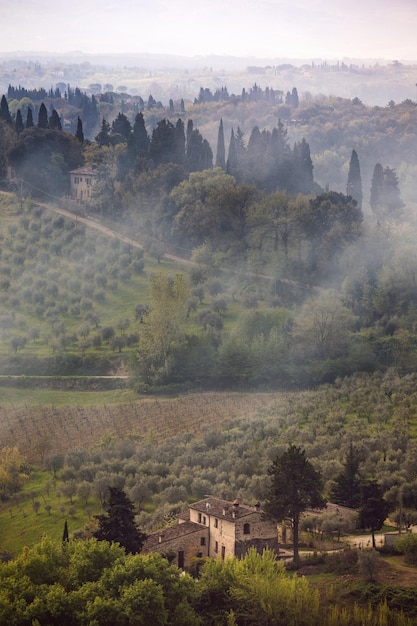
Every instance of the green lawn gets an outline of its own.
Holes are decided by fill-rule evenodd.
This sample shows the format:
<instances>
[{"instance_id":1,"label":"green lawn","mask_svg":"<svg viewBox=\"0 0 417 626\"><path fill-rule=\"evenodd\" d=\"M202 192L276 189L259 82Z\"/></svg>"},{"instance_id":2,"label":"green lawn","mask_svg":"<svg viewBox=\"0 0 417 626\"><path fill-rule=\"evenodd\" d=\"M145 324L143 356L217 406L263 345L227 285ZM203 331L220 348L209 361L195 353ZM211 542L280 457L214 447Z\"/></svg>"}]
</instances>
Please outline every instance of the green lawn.
<instances>
[{"instance_id":1,"label":"green lawn","mask_svg":"<svg viewBox=\"0 0 417 626\"><path fill-rule=\"evenodd\" d=\"M42 389L33 389L15 388L11 387L0 387L0 406L7 408L9 404L12 408L27 407L52 406L58 407L73 406L90 406L120 404L137 401L138 399L138 394L130 389L120 389L108 391L66 391Z\"/></svg>"},{"instance_id":2,"label":"green lawn","mask_svg":"<svg viewBox=\"0 0 417 626\"><path fill-rule=\"evenodd\" d=\"M0 552L5 551L17 553L25 546L31 546L45 534L57 540L62 538L65 520L67 519L70 535L76 530L83 529L85 525L92 516L101 512L100 502L92 495L88 498L87 503L74 496L72 501L60 493L60 480L54 480L49 472L34 471L18 496L18 500L14 499L0 507ZM39 509L37 513L34 508L33 502L39 502ZM49 505L51 507L49 513L45 506Z\"/></svg>"}]
</instances>

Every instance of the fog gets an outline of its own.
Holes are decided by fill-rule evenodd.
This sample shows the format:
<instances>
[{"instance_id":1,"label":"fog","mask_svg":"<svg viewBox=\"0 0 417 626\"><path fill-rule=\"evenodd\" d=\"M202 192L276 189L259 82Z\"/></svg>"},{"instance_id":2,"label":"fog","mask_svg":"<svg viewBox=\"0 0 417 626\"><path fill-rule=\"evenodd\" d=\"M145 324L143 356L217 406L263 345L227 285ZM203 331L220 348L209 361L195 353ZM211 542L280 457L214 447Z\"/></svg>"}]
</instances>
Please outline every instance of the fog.
<instances>
[{"instance_id":1,"label":"fog","mask_svg":"<svg viewBox=\"0 0 417 626\"><path fill-rule=\"evenodd\" d=\"M22 0L19 4L12 0L2 0L0 7L0 22L2 26L0 52L33 51L100 53L156 53L184 55L211 55L252 56L258 58L292 57L297 58L372 58L417 60L414 29L417 22L417 5L414 0L366 0L295 0L290 3L286 0L202 0L169 2L165 0L123 0L117 3L113 0L89 1L74 0L69 4L61 0L55 0L53 5L45 0Z\"/></svg>"}]
</instances>

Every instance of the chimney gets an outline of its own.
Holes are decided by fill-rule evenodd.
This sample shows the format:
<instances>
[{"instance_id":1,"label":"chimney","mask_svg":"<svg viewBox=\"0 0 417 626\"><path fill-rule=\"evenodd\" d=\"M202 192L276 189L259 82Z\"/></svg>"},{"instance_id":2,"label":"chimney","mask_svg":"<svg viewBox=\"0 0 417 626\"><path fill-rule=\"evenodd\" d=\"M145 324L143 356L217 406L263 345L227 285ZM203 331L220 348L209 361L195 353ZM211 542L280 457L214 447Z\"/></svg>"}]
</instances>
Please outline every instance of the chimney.
<instances>
[{"instance_id":1,"label":"chimney","mask_svg":"<svg viewBox=\"0 0 417 626\"><path fill-rule=\"evenodd\" d=\"M256 502L254 506L255 506L255 510L258 512L260 511L261 505L259 501L257 502Z\"/></svg>"},{"instance_id":2,"label":"chimney","mask_svg":"<svg viewBox=\"0 0 417 626\"><path fill-rule=\"evenodd\" d=\"M233 507L232 516L234 518L236 518L239 510L239 503L237 499L235 499L232 506Z\"/></svg>"}]
</instances>

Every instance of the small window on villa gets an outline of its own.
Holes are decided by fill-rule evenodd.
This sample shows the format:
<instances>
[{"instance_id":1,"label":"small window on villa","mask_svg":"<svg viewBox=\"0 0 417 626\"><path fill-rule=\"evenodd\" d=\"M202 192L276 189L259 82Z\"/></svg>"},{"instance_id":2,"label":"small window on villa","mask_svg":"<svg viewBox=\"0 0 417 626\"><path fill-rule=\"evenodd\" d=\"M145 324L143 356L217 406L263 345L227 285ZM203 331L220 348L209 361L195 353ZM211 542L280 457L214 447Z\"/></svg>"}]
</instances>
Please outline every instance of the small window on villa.
<instances>
[{"instance_id":1,"label":"small window on villa","mask_svg":"<svg viewBox=\"0 0 417 626\"><path fill-rule=\"evenodd\" d=\"M89 185L90 185L90 178L86 178L86 184Z\"/></svg>"},{"instance_id":2,"label":"small window on villa","mask_svg":"<svg viewBox=\"0 0 417 626\"><path fill-rule=\"evenodd\" d=\"M201 513L198 513L198 523L201 523L202 521L202 517Z\"/></svg>"},{"instance_id":3,"label":"small window on villa","mask_svg":"<svg viewBox=\"0 0 417 626\"><path fill-rule=\"evenodd\" d=\"M203 516L203 524L206 525L206 518L207 517Z\"/></svg>"},{"instance_id":4,"label":"small window on villa","mask_svg":"<svg viewBox=\"0 0 417 626\"><path fill-rule=\"evenodd\" d=\"M80 184L81 183L83 179L82 178L81 176L79 180L80 180Z\"/></svg>"},{"instance_id":5,"label":"small window on villa","mask_svg":"<svg viewBox=\"0 0 417 626\"><path fill-rule=\"evenodd\" d=\"M79 183L79 179L76 175L74 178L74 184L78 184Z\"/></svg>"},{"instance_id":6,"label":"small window on villa","mask_svg":"<svg viewBox=\"0 0 417 626\"><path fill-rule=\"evenodd\" d=\"M205 537L201 537L200 540L200 544L201 546L205 546L206 544L206 539Z\"/></svg>"},{"instance_id":7,"label":"small window on villa","mask_svg":"<svg viewBox=\"0 0 417 626\"><path fill-rule=\"evenodd\" d=\"M222 546L221 551L221 556L223 560L225 557L225 546Z\"/></svg>"},{"instance_id":8,"label":"small window on villa","mask_svg":"<svg viewBox=\"0 0 417 626\"><path fill-rule=\"evenodd\" d=\"M217 528L218 528L218 520L219 519L215 518L214 523L214 527Z\"/></svg>"},{"instance_id":9,"label":"small window on villa","mask_svg":"<svg viewBox=\"0 0 417 626\"><path fill-rule=\"evenodd\" d=\"M245 535L250 534L250 525L249 523L245 523L243 528L243 532Z\"/></svg>"},{"instance_id":10,"label":"small window on villa","mask_svg":"<svg viewBox=\"0 0 417 626\"><path fill-rule=\"evenodd\" d=\"M215 551L217 554L218 550L218 543L216 540L215 545Z\"/></svg>"}]
</instances>

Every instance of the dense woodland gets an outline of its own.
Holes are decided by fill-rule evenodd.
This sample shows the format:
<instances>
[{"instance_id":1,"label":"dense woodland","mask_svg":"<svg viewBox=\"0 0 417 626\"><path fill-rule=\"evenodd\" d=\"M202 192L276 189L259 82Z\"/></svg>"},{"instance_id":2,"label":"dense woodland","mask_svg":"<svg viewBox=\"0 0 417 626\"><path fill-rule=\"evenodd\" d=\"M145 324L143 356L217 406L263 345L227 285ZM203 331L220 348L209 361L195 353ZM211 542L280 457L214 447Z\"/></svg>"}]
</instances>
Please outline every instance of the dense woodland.
<instances>
[{"instance_id":1,"label":"dense woodland","mask_svg":"<svg viewBox=\"0 0 417 626\"><path fill-rule=\"evenodd\" d=\"M11 113L6 96L1 100L3 175L9 163L15 172L21 197L58 198L68 193L68 170L84 163L97 169L98 181L88 210L130 231L159 260L169 250L192 260L196 264L177 290L177 279L149 287L150 302L143 302L143 331L134 371L139 387L174 384L283 387L320 383L361 370L372 371L393 366L406 373L415 367L413 239L415 235L412 205L404 203L396 169L386 162L375 162L368 190L363 180L360 152L350 148L344 192L321 187L314 179L314 166L309 143L304 137L290 145L288 122L295 116L316 143L319 131L325 155L330 124L344 130L340 155L347 152L348 127L341 121L355 114L354 133L368 126L367 164L371 144L375 151L375 160L391 146L394 160L406 159L410 168L415 165L409 139L417 109L413 102L391 103L385 109L369 108L356 101L314 102L301 106L296 88L286 95L255 87L234 98L224 89L214 94L202 88L194 106L201 119L201 107L213 107L217 115L225 114L224 106L245 110L257 107L279 116L271 131L254 125L247 138L237 124L226 141L223 118L217 121L217 146L212 148L191 120L160 118L149 131L144 118L151 111L163 112L152 98L123 105L111 123L102 117L93 141L84 138L82 108L95 102L78 89L49 93L49 112L43 101L47 95L10 87L8 96L32 98L39 103L37 114L29 104ZM61 100L79 108L75 134L65 132L55 106ZM236 303L241 306L233 324L226 322L228 310L236 309ZM175 320L161 319L171 306L175 299ZM31 252L21 245L23 255ZM352 134L351 144L359 138Z\"/></svg>"},{"instance_id":2,"label":"dense woodland","mask_svg":"<svg viewBox=\"0 0 417 626\"><path fill-rule=\"evenodd\" d=\"M415 132L417 108L413 101L368 108L357 99L321 98L300 101L296 88L286 94L256 87L235 96L202 88L193 105L172 101L167 108L153 99L119 98L110 92L98 102L76 89L33 92L10 86L0 105L0 167L3 187L16 193L13 223L2 232L0 295L3 363L18 373L57 372L104 371L112 354L127 360L131 383L138 392L186 391L191 389L286 390L285 404L253 419L233 421L195 436L181 434L162 443L151 438L103 439L100 449L45 450L41 461L70 499L95 497L105 508L110 487L123 490L139 512L136 523L147 532L169 522L191 501L213 492L220 497L271 500L270 468L296 440L318 473L324 497L358 511L349 521L328 517L305 521L303 531L331 533L380 528L387 514L407 527L415 523L416 503L414 373L417 365L416 238L413 174L417 167ZM252 555L241 565L207 565L198 594L186 577L179 583L175 602L171 590L151 589L168 571L166 561L127 561L92 542L62 555L78 583L64 580L43 599L45 620L62 619L63 591L71 586L80 623L101 623L108 602L90 599L101 597L101 589L113 589L114 566L125 582L123 594L109 603L129 624L138 596L158 601L159 623L252 624L258 609L255 596L249 602L248 577L259 571L259 588L267 589L265 579L289 583L283 569ZM41 203L60 204L79 216L81 208L70 201L68 171L83 164L96 169L98 180L84 214L129 235L138 245L111 242L74 220L55 215ZM9 500L25 483L22 452L8 448L2 468L2 498ZM108 577L84 576L75 570L82 551L97 550L109 565ZM318 597L305 588L302 595L317 608L306 616L302 604L293 624L343 623L337 611L324 620ZM125 568L152 570L133 592ZM18 558L4 575L10 599L15 592ZM110 318L108 311L136 290L128 312ZM45 549L61 568L61 556L45 543L34 548L34 558ZM282 604L277 613L265 614L265 623L278 623ZM174 257L179 261L173 272L163 264ZM382 623L383 615L368 615L369 623ZM43 577L29 581L30 594ZM31 623L30 608L19 623ZM218 606L212 597L230 599ZM344 623L356 624L349 612ZM175 613L180 602L182 622Z\"/></svg>"}]
</instances>

